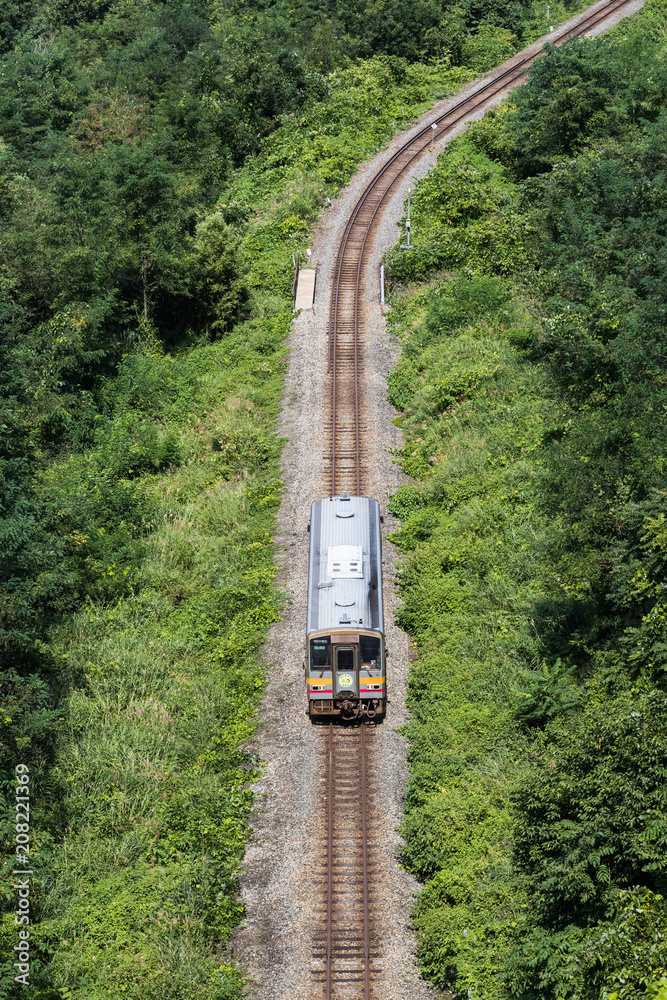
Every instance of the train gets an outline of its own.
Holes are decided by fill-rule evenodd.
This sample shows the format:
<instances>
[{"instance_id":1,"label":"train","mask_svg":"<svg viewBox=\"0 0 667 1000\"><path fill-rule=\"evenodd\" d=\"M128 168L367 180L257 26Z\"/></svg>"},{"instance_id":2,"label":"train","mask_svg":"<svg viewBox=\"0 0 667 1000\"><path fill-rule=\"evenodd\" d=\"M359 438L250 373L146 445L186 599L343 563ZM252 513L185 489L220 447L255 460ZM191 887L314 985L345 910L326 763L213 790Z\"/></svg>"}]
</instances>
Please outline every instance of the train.
<instances>
[{"instance_id":1,"label":"train","mask_svg":"<svg viewBox=\"0 0 667 1000\"><path fill-rule=\"evenodd\" d=\"M306 638L306 657L304 665L310 719L339 717L347 720L380 719L386 714L386 656L383 611L382 579L381 520L379 505L375 499L344 494L313 501L311 506Z\"/></svg>"}]
</instances>

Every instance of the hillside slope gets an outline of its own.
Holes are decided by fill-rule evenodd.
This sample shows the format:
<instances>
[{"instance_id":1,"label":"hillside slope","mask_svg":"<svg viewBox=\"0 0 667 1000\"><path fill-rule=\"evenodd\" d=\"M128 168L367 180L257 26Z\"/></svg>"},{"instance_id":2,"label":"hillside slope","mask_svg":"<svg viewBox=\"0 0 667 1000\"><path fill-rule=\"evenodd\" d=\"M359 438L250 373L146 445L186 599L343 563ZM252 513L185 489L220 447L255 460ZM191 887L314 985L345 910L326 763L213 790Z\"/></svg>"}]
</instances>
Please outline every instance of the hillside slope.
<instances>
[{"instance_id":1,"label":"hillside slope","mask_svg":"<svg viewBox=\"0 0 667 1000\"><path fill-rule=\"evenodd\" d=\"M415 248L389 257L395 287L391 318L403 344L403 358L390 377L390 398L402 413L403 469L417 481L397 492L391 507L404 523L394 538L403 551L401 622L421 650L411 674L410 782L404 831L406 866L426 883L415 910L422 970L433 983L458 994L492 998L581 998L659 996L667 979L665 944L665 701L663 658L664 383L665 10L653 4L603 39L573 43L537 62L524 89L449 148L412 200Z\"/></svg>"}]
</instances>

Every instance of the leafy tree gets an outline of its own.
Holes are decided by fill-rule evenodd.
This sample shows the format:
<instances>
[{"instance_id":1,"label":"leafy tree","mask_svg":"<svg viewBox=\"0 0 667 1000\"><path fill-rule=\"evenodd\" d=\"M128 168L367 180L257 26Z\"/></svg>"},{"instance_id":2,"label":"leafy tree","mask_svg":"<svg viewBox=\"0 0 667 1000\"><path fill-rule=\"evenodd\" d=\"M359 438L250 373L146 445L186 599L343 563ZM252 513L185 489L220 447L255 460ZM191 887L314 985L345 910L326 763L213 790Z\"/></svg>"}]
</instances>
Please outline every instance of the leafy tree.
<instances>
[{"instance_id":1,"label":"leafy tree","mask_svg":"<svg viewBox=\"0 0 667 1000\"><path fill-rule=\"evenodd\" d=\"M404 358L391 375L390 392L407 434L403 467L422 482L400 491L394 507L407 521L397 539L411 553L404 567L402 620L421 647L411 687L416 722L411 725L414 786L408 806L406 859L428 882L417 909L423 966L440 988L524 1000L623 1000L660 995L665 986L666 717L667 619L664 588L667 508L664 482L666 354L665 196L667 172L663 28L646 34L629 26L615 36L548 50L510 105L477 125L420 185L413 203L415 248L390 257L392 272L405 282L464 265L467 270L395 304L405 333ZM489 805L497 790L511 796L513 830L506 833L508 855L494 867L474 839L487 820L473 811L482 794ZM526 329L502 329L512 313L493 292L506 273L526 303ZM469 580L483 596L487 632L465 611ZM498 707L495 750L478 719L491 698ZM516 401L523 391L540 401L530 420L532 443ZM459 815L472 817L466 842L449 854ZM458 765L465 767L458 812L447 806ZM516 551L497 564L506 530ZM493 256L484 253L479 234L493 232ZM509 252L520 225L524 253ZM525 601L517 595L528 584L535 590ZM502 731L505 706L514 720ZM510 216L511 234L499 224Z\"/></svg>"},{"instance_id":2,"label":"leafy tree","mask_svg":"<svg viewBox=\"0 0 667 1000\"><path fill-rule=\"evenodd\" d=\"M597 138L625 136L640 115L644 119L655 118L660 112L667 94L667 75L660 59L655 62L655 78L651 72L651 86L647 88L644 68L638 68L636 47L631 39L623 44L604 37L593 47L585 41L575 41L562 48L546 45L544 56L532 64L527 86L520 88L515 98L516 114L508 119L514 144L516 161L520 175L527 176L546 170L560 157L574 155Z\"/></svg>"},{"instance_id":3,"label":"leafy tree","mask_svg":"<svg viewBox=\"0 0 667 1000\"><path fill-rule=\"evenodd\" d=\"M31 20L35 12L35 5L34 0L9 0L3 4L0 14L0 54L4 54L12 48L14 41L21 31Z\"/></svg>"},{"instance_id":4,"label":"leafy tree","mask_svg":"<svg viewBox=\"0 0 667 1000\"><path fill-rule=\"evenodd\" d=\"M244 280L238 237L219 215L213 215L202 221L197 227L194 245L194 260L195 290L196 300L212 333L217 334L225 331L242 316L248 299L248 290Z\"/></svg>"}]
</instances>

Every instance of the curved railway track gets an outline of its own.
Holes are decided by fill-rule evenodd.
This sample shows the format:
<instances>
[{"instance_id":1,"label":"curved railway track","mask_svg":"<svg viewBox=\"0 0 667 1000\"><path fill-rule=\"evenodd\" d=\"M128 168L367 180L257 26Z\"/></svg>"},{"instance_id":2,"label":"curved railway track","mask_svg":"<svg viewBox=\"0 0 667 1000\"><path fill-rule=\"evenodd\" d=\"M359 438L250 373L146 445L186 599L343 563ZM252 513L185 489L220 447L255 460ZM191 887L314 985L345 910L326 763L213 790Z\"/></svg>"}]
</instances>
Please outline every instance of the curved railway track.
<instances>
[{"instance_id":1,"label":"curved railway track","mask_svg":"<svg viewBox=\"0 0 667 1000\"><path fill-rule=\"evenodd\" d=\"M396 184L429 149L432 143L442 138L471 117L493 98L515 87L541 50L517 56L503 69L482 81L476 89L432 121L400 148L374 176L352 210L340 242L334 267L329 316L329 409L330 444L327 475L332 496L345 491L358 495L363 494L365 465L363 438L370 417L360 404L360 377L363 361L362 325L363 321L362 290L369 238L381 212ZM560 46L571 38L586 34L620 9L630 6L631 0L610 0L574 26L554 33L552 43Z\"/></svg>"},{"instance_id":2,"label":"curved railway track","mask_svg":"<svg viewBox=\"0 0 667 1000\"><path fill-rule=\"evenodd\" d=\"M380 907L375 904L376 884L373 871L373 834L376 790L371 780L380 772L373 765L373 725L341 726L329 723L321 745L322 759L323 809L320 817L315 872L316 913L311 966L313 998L324 1000L377 1000L391 995L391 984L382 983ZM364 436L370 416L363 407L362 391L364 303L362 297L373 230L397 183L431 146L481 110L492 99L514 88L541 50L533 47L512 60L410 138L372 178L350 214L340 242L334 266L329 317L329 410L330 444L326 473L332 496L344 491L363 496L366 476ZM555 33L550 40L558 46L590 31L622 8L631 6L632 0L609 0L574 25Z\"/></svg>"}]
</instances>

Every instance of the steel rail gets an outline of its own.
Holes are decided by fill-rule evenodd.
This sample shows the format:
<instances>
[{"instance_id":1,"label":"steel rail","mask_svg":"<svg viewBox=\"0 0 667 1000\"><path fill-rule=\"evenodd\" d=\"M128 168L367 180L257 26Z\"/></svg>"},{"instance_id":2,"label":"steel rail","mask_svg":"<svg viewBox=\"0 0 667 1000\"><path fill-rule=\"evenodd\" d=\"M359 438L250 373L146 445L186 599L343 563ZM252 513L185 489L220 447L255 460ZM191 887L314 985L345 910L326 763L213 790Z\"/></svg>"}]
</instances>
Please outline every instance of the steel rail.
<instances>
[{"instance_id":1,"label":"steel rail","mask_svg":"<svg viewBox=\"0 0 667 1000\"><path fill-rule=\"evenodd\" d=\"M337 362L337 342L339 306L342 278L341 271L350 236L359 214L380 181L395 164L416 143L426 138L390 180L365 227L364 237L359 256L354 291L354 334L355 466L356 493L360 493L360 447L358 389L359 292L367 240L378 212L395 183L414 161L428 149L429 145L475 111L477 107L505 88L524 72L541 53L541 49L515 63L446 110L431 123L425 126L401 147L373 177L358 200L348 220L339 247L334 268L334 287L331 299L329 326L330 344L330 368L332 375L332 410L331 495L336 494L336 470ZM629 0L609 0L609 2L572 27L555 34L551 44L562 44L585 33L608 18L612 13L628 4ZM447 125L434 133L432 124L441 126L446 120Z\"/></svg>"},{"instance_id":2,"label":"steel rail","mask_svg":"<svg viewBox=\"0 0 667 1000\"><path fill-rule=\"evenodd\" d=\"M361 729L361 793L362 815L362 847L363 869L363 894L364 916L364 966L365 1000L370 1000L370 965L369 942L369 918L368 895L367 846L367 831L366 798L367 794L366 781L366 747L365 743L366 727L362 722Z\"/></svg>"},{"instance_id":3,"label":"steel rail","mask_svg":"<svg viewBox=\"0 0 667 1000\"><path fill-rule=\"evenodd\" d=\"M369 183L359 199L347 224L343 242L339 251L337 265L344 251L350 231L361 208L378 181L403 153L415 142L424 137L429 140L416 151L417 155L427 149L432 140L432 124L439 124L477 98L483 96L486 100L508 85L507 76L519 76L543 52L542 48L532 55L524 57L521 61L509 67L501 74L494 77L438 116L433 123L426 126L403 145L380 169ZM554 39L549 44L565 43L570 38L577 37L607 18L617 9L627 5L631 0L610 0L607 4L570 29L566 29L554 35ZM447 124L449 129L461 119L457 118L455 122ZM502 87L493 87L502 81ZM475 109L473 106L466 114Z\"/></svg>"},{"instance_id":4,"label":"steel rail","mask_svg":"<svg viewBox=\"0 0 667 1000\"><path fill-rule=\"evenodd\" d=\"M332 953L332 880L333 858L333 805L334 783L333 752L333 722L329 722L328 731L328 755L329 771L328 794L328 853L327 876L327 957L326 996L327 1000L331 1000L331 975Z\"/></svg>"},{"instance_id":5,"label":"steel rail","mask_svg":"<svg viewBox=\"0 0 667 1000\"><path fill-rule=\"evenodd\" d=\"M377 181L395 161L404 152L416 141L426 136L428 140L417 152L422 152L430 145L432 137L432 124L439 124L476 98L483 96L487 99L508 84L507 76L519 76L542 53L543 48L532 55L524 57L521 61L509 67L501 74L494 77L437 117L434 122L426 126L399 149L379 171L371 181L357 203L355 215ZM610 0L607 4L571 28L556 32L547 44L566 43L568 39L577 37L607 18L617 9L625 6L632 0ZM491 88L502 81L503 87ZM352 218L348 226L355 220Z\"/></svg>"},{"instance_id":6,"label":"steel rail","mask_svg":"<svg viewBox=\"0 0 667 1000\"><path fill-rule=\"evenodd\" d=\"M370 780L370 739L366 724L347 731L328 723L324 758L328 772L325 777L328 796L324 829L326 865L326 894L323 898L323 919L322 947L315 947L316 962L321 961L325 978L317 983L327 1000L342 1000L353 981L358 984L354 1000L372 1000L373 973L372 948L371 878L372 858L369 854L369 840L372 836L370 820L372 810L373 784Z\"/></svg>"}]
</instances>

